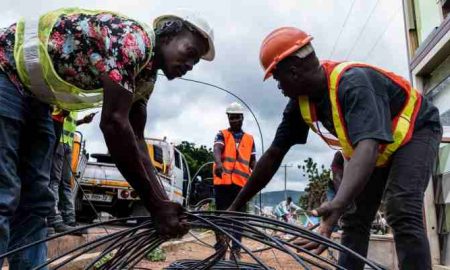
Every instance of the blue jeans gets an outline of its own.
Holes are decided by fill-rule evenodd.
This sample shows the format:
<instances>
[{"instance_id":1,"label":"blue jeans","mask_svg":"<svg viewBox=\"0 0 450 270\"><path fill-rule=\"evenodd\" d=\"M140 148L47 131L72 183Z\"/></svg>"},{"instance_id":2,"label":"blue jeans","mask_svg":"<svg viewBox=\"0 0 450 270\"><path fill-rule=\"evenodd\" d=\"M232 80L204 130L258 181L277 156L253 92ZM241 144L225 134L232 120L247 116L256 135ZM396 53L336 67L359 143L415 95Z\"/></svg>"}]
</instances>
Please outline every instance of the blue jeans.
<instances>
[{"instance_id":1,"label":"blue jeans","mask_svg":"<svg viewBox=\"0 0 450 270\"><path fill-rule=\"evenodd\" d=\"M55 198L55 206L48 218L48 225L53 226L64 223L68 224L75 223L75 211L73 201L73 194L71 186L71 168L70 166L72 158L72 150L70 145L60 142L59 142L55 152L53 158L50 182L50 188Z\"/></svg>"},{"instance_id":2,"label":"blue jeans","mask_svg":"<svg viewBox=\"0 0 450 270\"><path fill-rule=\"evenodd\" d=\"M53 125L50 115L50 107L27 94L21 95L5 74L0 71L0 255L19 247L45 238L47 234L46 218L54 204L54 200L49 188L50 169L54 143L55 139ZM44 262L47 258L47 248L45 242L8 257L11 270L21 270L30 269Z\"/></svg>"}]
</instances>

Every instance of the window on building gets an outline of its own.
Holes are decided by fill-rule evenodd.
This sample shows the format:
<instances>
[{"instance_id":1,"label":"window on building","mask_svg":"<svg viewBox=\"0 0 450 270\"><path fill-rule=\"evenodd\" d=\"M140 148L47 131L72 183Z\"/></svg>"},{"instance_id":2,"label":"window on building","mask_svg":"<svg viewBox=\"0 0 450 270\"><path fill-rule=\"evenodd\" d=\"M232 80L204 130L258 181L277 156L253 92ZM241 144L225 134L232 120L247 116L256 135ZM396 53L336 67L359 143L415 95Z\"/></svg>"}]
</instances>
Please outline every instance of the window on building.
<instances>
[{"instance_id":1,"label":"window on building","mask_svg":"<svg viewBox=\"0 0 450 270\"><path fill-rule=\"evenodd\" d=\"M442 21L442 17L441 13L442 3L438 1L424 0L413 0L416 26L418 37L419 44L425 41L430 34L440 25ZM446 0L444 1L450 1Z\"/></svg>"}]
</instances>

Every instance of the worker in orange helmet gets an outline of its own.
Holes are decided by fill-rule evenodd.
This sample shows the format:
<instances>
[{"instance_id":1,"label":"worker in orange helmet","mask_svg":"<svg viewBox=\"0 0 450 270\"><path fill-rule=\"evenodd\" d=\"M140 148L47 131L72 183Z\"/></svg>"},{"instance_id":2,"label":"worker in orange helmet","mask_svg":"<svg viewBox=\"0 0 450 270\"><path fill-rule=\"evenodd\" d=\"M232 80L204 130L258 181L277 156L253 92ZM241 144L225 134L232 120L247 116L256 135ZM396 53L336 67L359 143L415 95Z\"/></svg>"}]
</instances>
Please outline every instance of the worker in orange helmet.
<instances>
[{"instance_id":1,"label":"worker in orange helmet","mask_svg":"<svg viewBox=\"0 0 450 270\"><path fill-rule=\"evenodd\" d=\"M402 77L381 68L362 63L349 62L319 61L311 44L312 37L301 30L293 27L282 27L269 34L261 44L260 59L265 72L264 79L273 76L282 92L289 100L272 144L258 162L249 180L228 210L236 210L251 198L267 184L278 169L285 155L294 144L306 144L309 129L316 132L331 146L340 148L348 163L345 168L341 184L334 199L311 211L313 215L322 217L320 231L323 236L330 237L332 229L341 216L343 221L342 243L363 256L367 255L370 226L379 206L383 193L387 212L387 221L393 229L400 269L431 269L429 244L424 230L422 212L424 192L428 184L442 134L438 110ZM364 267L362 262L341 254L339 264L347 269L358 270ZM316 242L300 241L299 245L318 254L324 251L325 247ZM346 208L353 200L356 205L356 210L351 213L345 213Z\"/></svg>"}]
</instances>

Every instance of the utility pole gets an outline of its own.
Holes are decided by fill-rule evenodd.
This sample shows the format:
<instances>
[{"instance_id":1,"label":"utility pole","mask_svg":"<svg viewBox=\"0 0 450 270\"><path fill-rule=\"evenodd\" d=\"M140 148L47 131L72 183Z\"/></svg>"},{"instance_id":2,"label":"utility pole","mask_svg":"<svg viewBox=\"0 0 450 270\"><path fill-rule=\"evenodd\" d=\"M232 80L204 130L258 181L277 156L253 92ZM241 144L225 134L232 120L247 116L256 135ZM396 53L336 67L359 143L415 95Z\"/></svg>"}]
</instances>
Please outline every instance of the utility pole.
<instances>
[{"instance_id":1,"label":"utility pole","mask_svg":"<svg viewBox=\"0 0 450 270\"><path fill-rule=\"evenodd\" d=\"M285 198L283 199L287 200L287 173L287 168L289 167L293 167L293 165L289 165L285 164L280 167L284 167L284 196Z\"/></svg>"}]
</instances>

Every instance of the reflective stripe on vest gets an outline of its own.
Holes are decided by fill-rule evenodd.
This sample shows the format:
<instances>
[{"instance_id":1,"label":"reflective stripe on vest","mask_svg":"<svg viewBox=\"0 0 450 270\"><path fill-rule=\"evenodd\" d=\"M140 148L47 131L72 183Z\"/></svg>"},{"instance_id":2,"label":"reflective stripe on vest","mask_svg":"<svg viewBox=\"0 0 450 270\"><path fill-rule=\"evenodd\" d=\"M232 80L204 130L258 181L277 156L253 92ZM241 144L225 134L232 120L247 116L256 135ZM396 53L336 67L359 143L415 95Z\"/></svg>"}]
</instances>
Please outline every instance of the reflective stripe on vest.
<instances>
[{"instance_id":1,"label":"reflective stripe on vest","mask_svg":"<svg viewBox=\"0 0 450 270\"><path fill-rule=\"evenodd\" d=\"M16 41L14 49L14 56L16 63L18 74L23 84L39 99L47 103L56 105L61 108L72 111L76 111L101 106L103 98L103 89L84 90L62 79L55 70L50 56L47 50L50 35L54 25L61 15L83 14L94 15L105 12L126 18L128 17L113 12L94 10L96 11L74 8L66 8L47 13L39 18L39 22L31 20L19 20L16 27ZM139 73L149 62L153 55L153 49L155 42L155 35L153 29L142 23L139 23L151 40L151 47L148 53L146 61L137 68ZM150 94L153 89L155 82L138 85L135 90L136 95L135 99L144 97L146 92Z\"/></svg>"},{"instance_id":2,"label":"reflective stripe on vest","mask_svg":"<svg viewBox=\"0 0 450 270\"><path fill-rule=\"evenodd\" d=\"M68 145L72 148L75 133L77 125L76 124L78 114L75 112L70 112L70 113L64 120L63 128L63 132L60 141L61 142Z\"/></svg>"},{"instance_id":3,"label":"reflective stripe on vest","mask_svg":"<svg viewBox=\"0 0 450 270\"><path fill-rule=\"evenodd\" d=\"M24 24L24 34L23 53L25 62L25 66L27 73L29 76L30 89L37 89L40 91L35 91L34 93L38 99L45 101L49 103L54 104L56 99L54 94L48 86L44 79L44 75L42 66L39 60L39 34L38 21L34 20L31 20Z\"/></svg>"},{"instance_id":4,"label":"reflective stripe on vest","mask_svg":"<svg viewBox=\"0 0 450 270\"><path fill-rule=\"evenodd\" d=\"M318 122L316 114L316 109L314 104L310 104L309 100L307 96L300 96L299 99L299 103L301 114L306 124L317 134L330 146L340 147L340 145L339 141L336 137L332 136L326 136L319 131L318 126Z\"/></svg>"},{"instance_id":5,"label":"reflective stripe on vest","mask_svg":"<svg viewBox=\"0 0 450 270\"><path fill-rule=\"evenodd\" d=\"M422 97L405 79L393 73L380 68L362 63L350 62L336 63L332 62L328 62L322 65L326 72L329 85L328 86L332 112L333 122L342 152L346 159L350 159L354 150L352 145L348 137L347 129L341 106L338 99L338 90L339 80L347 69L354 67L365 67L374 69L390 79L399 86L406 93L406 99L402 109L392 120L392 131L394 142L389 144L380 145L376 166L381 167L387 165L392 154L400 147L408 142L411 138L417 114L420 108ZM310 108L316 106L306 97L299 98L300 109L303 119L309 126L313 126L313 122L318 120L311 112ZM317 128L312 130L317 133Z\"/></svg>"},{"instance_id":6,"label":"reflective stripe on vest","mask_svg":"<svg viewBox=\"0 0 450 270\"><path fill-rule=\"evenodd\" d=\"M214 185L229 185L234 184L243 187L246 183L251 173L250 165L250 161L252 153L254 141L252 136L246 133L242 137L238 147L236 150L236 144L233 135L230 131L226 130L221 130L224 138L224 150L222 154L223 172L222 177L218 177L214 175ZM215 168L215 164L213 165L213 172Z\"/></svg>"}]
</instances>

